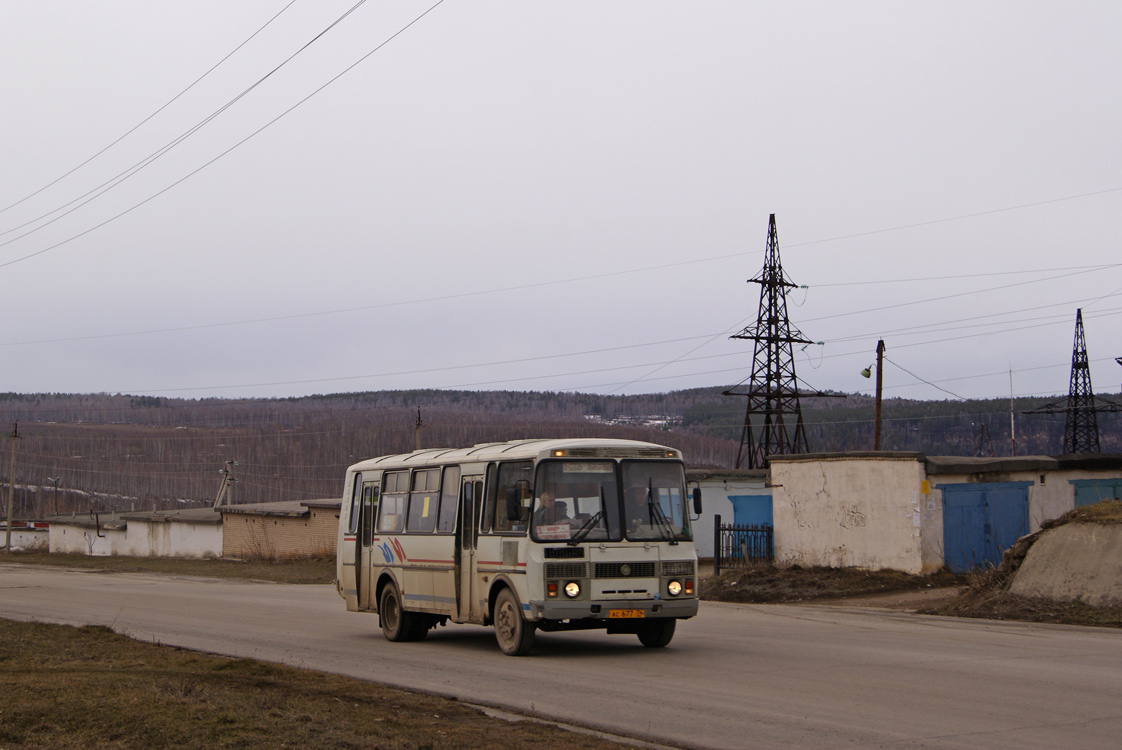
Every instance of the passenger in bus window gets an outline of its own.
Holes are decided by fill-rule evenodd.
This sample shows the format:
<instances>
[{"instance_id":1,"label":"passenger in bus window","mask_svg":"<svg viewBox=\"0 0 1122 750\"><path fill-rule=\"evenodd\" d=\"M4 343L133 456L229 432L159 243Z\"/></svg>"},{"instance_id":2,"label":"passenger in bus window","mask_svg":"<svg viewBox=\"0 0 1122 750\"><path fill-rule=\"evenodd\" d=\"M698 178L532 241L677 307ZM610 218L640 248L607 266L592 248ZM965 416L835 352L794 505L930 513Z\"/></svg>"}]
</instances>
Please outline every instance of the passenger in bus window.
<instances>
[{"instance_id":1,"label":"passenger in bus window","mask_svg":"<svg viewBox=\"0 0 1122 750\"><path fill-rule=\"evenodd\" d=\"M550 490L544 490L539 498L540 506L536 512L534 520L535 526L552 525L569 520L567 509L564 502L556 502L554 493Z\"/></svg>"}]
</instances>

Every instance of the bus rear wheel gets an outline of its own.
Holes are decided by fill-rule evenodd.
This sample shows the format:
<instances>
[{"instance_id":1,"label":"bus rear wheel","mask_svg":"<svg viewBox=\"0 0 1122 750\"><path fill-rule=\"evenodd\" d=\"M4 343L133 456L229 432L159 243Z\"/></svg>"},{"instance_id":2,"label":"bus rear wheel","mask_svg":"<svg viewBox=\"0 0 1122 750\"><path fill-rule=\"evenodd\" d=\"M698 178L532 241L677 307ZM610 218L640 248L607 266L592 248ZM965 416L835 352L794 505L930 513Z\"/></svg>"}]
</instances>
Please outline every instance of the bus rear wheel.
<instances>
[{"instance_id":1,"label":"bus rear wheel","mask_svg":"<svg viewBox=\"0 0 1122 750\"><path fill-rule=\"evenodd\" d=\"M520 656L529 653L533 644L536 626L523 619L516 595L509 589L504 588L497 597L493 616L496 639L501 650L507 655Z\"/></svg>"},{"instance_id":2,"label":"bus rear wheel","mask_svg":"<svg viewBox=\"0 0 1122 750\"><path fill-rule=\"evenodd\" d=\"M637 633L639 639L643 645L649 648L662 648L669 644L673 637L676 627L676 619L661 619L643 623Z\"/></svg>"},{"instance_id":3,"label":"bus rear wheel","mask_svg":"<svg viewBox=\"0 0 1122 750\"><path fill-rule=\"evenodd\" d=\"M395 584L391 582L386 584L382 592L379 605L379 615L381 627L385 638L392 642L410 641L423 639L427 633L427 622L422 622L420 615L403 610L401 603L401 598Z\"/></svg>"}]
</instances>

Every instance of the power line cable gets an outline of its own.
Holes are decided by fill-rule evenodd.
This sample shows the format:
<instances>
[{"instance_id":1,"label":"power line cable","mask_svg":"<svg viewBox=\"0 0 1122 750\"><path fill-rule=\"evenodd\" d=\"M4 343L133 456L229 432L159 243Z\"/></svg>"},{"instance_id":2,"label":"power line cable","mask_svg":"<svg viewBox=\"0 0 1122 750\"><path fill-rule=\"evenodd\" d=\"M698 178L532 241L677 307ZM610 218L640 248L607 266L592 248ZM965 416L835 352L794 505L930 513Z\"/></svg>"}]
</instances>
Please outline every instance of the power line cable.
<instances>
[{"instance_id":1,"label":"power line cable","mask_svg":"<svg viewBox=\"0 0 1122 750\"><path fill-rule=\"evenodd\" d=\"M877 307L832 314L804 320L802 323L815 322L895 309L933 302L942 301L995 291L999 291L1019 287L1096 272L1106 269L1113 269L1122 266L1121 263L1094 267L1090 270L1079 270L1059 275L974 290L916 300Z\"/></svg>"},{"instance_id":2,"label":"power line cable","mask_svg":"<svg viewBox=\"0 0 1122 750\"><path fill-rule=\"evenodd\" d=\"M19 200L0 210L0 215L48 189L88 164L133 133L193 88L258 35L294 4L296 0L291 1L252 34L195 80L165 103L134 126L103 148L79 164L57 178ZM8 230L0 234L5 234L14 230Z\"/></svg>"},{"instance_id":3,"label":"power line cable","mask_svg":"<svg viewBox=\"0 0 1122 750\"><path fill-rule=\"evenodd\" d=\"M785 248L802 247L843 240L852 239L922 227L962 220L992 215L1063 202L1104 195L1122 191L1122 187L1115 187L1106 189L999 208L937 219L929 220L877 230L873 230L806 242L785 245Z\"/></svg>"},{"instance_id":4,"label":"power line cable","mask_svg":"<svg viewBox=\"0 0 1122 750\"><path fill-rule=\"evenodd\" d=\"M1052 321L1049 325L1070 320L1070 315L1063 313L1011 320L995 321L956 326L950 324L1003 316L1027 310L1000 313L996 313L937 323L913 326L830 339L829 343L833 344L893 335L901 335L908 336L994 326L1020 322L1039 321ZM1110 308L1098 311L1094 317L1103 317L1121 312L1122 308ZM1036 309L1046 309L1050 307L1068 306L1072 303L1063 303L1044 306Z\"/></svg>"},{"instance_id":5,"label":"power line cable","mask_svg":"<svg viewBox=\"0 0 1122 750\"><path fill-rule=\"evenodd\" d=\"M453 365L394 372L278 381L155 389L151 388L139 389L110 389L115 392L135 394L168 393L258 387L270 387L346 381L450 371L567 357L575 354L561 354L468 365ZM653 362L587 370L503 379L434 387L435 390L464 389L482 386L614 371L644 367L654 367L660 370L675 362L741 356L741 352L726 353L686 359L688 352L668 362ZM999 334L1008 332L1062 324L1063 319L1051 323L1015 327L897 345L893 348L901 349ZM633 348L640 348L655 344L641 344L584 351L576 354L602 353ZM822 356L822 360L866 354L863 349ZM635 379L596 387L612 386L614 391L640 381ZM707 337L707 343L735 328ZM743 368L731 368L726 370L710 371L712 373L739 370ZM698 337L687 337L671 341L682 341ZM645 377L641 380L660 380L660 378ZM690 351L698 351L699 346Z\"/></svg>"},{"instance_id":6,"label":"power line cable","mask_svg":"<svg viewBox=\"0 0 1122 750\"><path fill-rule=\"evenodd\" d=\"M114 221L143 206L189 179L224 157L265 130L331 85L406 31L442 4L446 0L438 0L437 2L363 56L315 90L247 136L192 171L142 201L104 221L66 239L32 253L0 264L2 268L33 258L65 245ZM360 4L366 0L360 0Z\"/></svg>"},{"instance_id":7,"label":"power line cable","mask_svg":"<svg viewBox=\"0 0 1122 750\"><path fill-rule=\"evenodd\" d=\"M1096 265L1027 270L1023 269L1006 271L919 277L912 277L896 279L868 280L807 285L807 288L817 289L822 288L871 285L937 281L942 280L956 280L994 276L1043 273L1059 271L1080 270L1098 270L1111 267L1111 263Z\"/></svg>"},{"instance_id":8,"label":"power line cable","mask_svg":"<svg viewBox=\"0 0 1122 750\"><path fill-rule=\"evenodd\" d=\"M76 203L77 205L19 236L0 243L0 247L7 246L41 230L97 199L139 172L167 153L215 119L245 97L318 40L367 1L358 0L358 2L295 52L239 94L173 140L125 170L75 199L49 212L18 226L0 233L2 235L33 224Z\"/></svg>"},{"instance_id":9,"label":"power line cable","mask_svg":"<svg viewBox=\"0 0 1122 750\"><path fill-rule=\"evenodd\" d=\"M911 371L888 358L887 356L883 356L883 360L888 362L914 378L956 398L965 401L967 399L947 389L937 385L917 375Z\"/></svg>"},{"instance_id":10,"label":"power line cable","mask_svg":"<svg viewBox=\"0 0 1122 750\"><path fill-rule=\"evenodd\" d=\"M214 329L223 327L283 321L340 314L344 314L434 302L445 302L450 300L580 282L610 277L670 268L695 263L726 259L734 256L719 256L714 258L630 269L614 272L538 282L440 296L335 309L185 326L32 340L0 343L0 347L61 343ZM1094 266L1080 266L1056 269L1042 269L1032 273L1059 270L1063 271L1088 269L1092 271L1115 267L1121 264ZM1035 283L1064 277L1053 276L1024 283ZM914 305L926 301L941 301L944 297L915 301ZM1000 275L1004 273L1021 273L1019 270L982 275ZM871 283L896 283L892 279ZM888 308L878 308L859 312L870 312ZM824 318L815 318L810 321L829 319L829 315ZM716 339L723 334L711 334ZM1001 289L1006 287L994 287L989 290ZM1070 304L1078 303L1082 300L1074 300ZM839 315L858 314L852 312ZM988 290L977 290L976 293Z\"/></svg>"}]
</instances>

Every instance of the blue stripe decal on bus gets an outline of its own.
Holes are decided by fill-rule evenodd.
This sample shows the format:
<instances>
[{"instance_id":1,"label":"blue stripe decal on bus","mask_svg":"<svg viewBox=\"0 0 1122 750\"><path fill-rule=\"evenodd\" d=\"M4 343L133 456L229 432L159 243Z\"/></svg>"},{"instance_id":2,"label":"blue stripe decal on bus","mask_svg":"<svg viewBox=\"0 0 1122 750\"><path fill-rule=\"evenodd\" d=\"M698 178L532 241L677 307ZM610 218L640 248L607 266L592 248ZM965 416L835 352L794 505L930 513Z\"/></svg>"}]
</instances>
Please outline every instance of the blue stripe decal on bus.
<instances>
[{"instance_id":1,"label":"blue stripe decal on bus","mask_svg":"<svg viewBox=\"0 0 1122 750\"><path fill-rule=\"evenodd\" d=\"M455 603L455 597L444 597L427 595L411 594L406 594L402 596L406 600L412 600L427 601L451 604Z\"/></svg>"}]
</instances>

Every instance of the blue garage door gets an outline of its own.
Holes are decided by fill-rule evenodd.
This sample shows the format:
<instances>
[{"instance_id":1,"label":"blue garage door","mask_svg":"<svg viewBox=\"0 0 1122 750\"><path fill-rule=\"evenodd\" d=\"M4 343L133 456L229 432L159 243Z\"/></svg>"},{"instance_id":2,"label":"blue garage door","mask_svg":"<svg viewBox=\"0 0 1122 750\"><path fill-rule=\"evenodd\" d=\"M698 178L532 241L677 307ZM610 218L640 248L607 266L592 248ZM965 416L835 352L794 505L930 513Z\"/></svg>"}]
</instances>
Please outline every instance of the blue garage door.
<instances>
[{"instance_id":1,"label":"blue garage door","mask_svg":"<svg viewBox=\"0 0 1122 750\"><path fill-rule=\"evenodd\" d=\"M728 496L734 508L733 523L738 526L751 525L760 525L773 526L772 495L768 494L744 495Z\"/></svg>"},{"instance_id":2,"label":"blue garage door","mask_svg":"<svg viewBox=\"0 0 1122 750\"><path fill-rule=\"evenodd\" d=\"M980 567L1000 564L1004 550L1008 549L1018 538L1028 533L1028 489L1033 482L1009 482L1003 483L942 485L944 524L944 561L953 572L962 573Z\"/></svg>"},{"instance_id":3,"label":"blue garage door","mask_svg":"<svg viewBox=\"0 0 1122 750\"><path fill-rule=\"evenodd\" d=\"M1090 505L1106 500L1122 500L1122 479L1112 478L1105 479L1069 480L1073 487L1074 493L1075 507Z\"/></svg>"}]
</instances>

